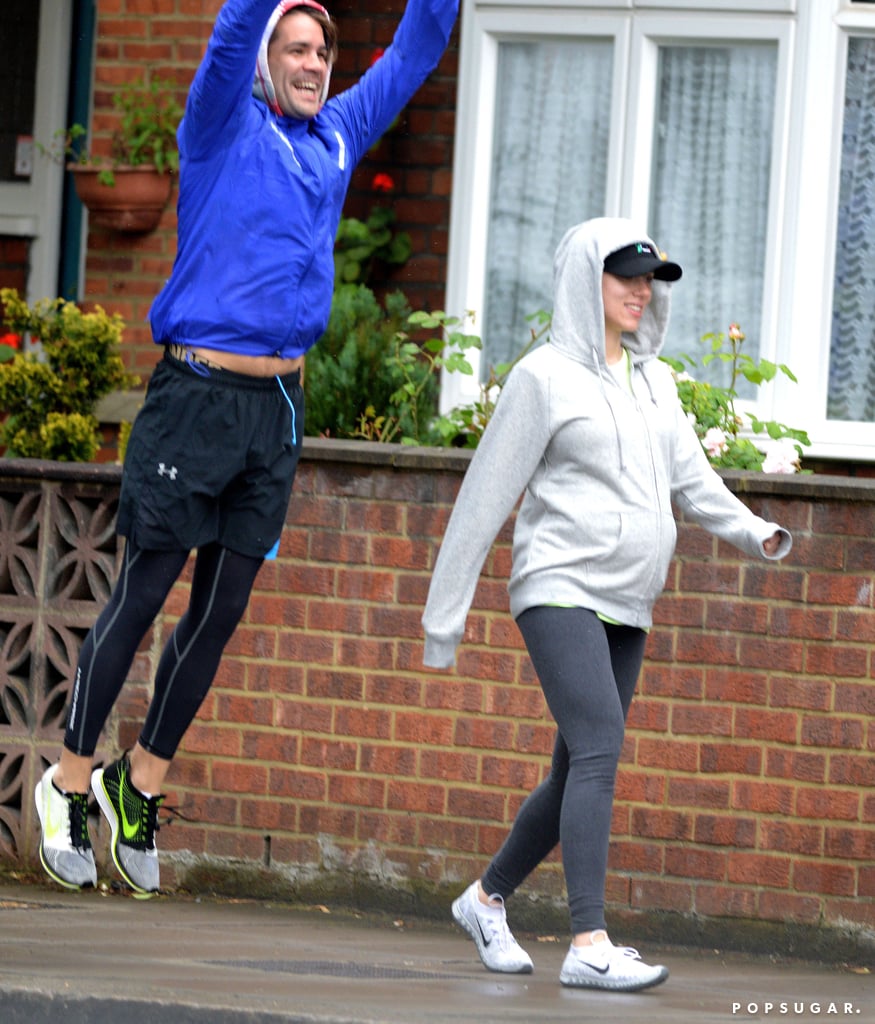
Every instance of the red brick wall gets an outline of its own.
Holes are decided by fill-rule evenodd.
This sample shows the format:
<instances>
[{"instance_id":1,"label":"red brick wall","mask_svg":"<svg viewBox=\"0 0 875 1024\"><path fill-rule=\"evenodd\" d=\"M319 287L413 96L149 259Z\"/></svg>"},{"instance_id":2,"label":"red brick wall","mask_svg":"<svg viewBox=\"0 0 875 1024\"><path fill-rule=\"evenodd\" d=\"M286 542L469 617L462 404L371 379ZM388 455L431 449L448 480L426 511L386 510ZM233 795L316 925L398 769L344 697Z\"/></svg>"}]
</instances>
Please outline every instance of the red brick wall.
<instances>
[{"instance_id":1,"label":"red brick wall","mask_svg":"<svg viewBox=\"0 0 875 1024\"><path fill-rule=\"evenodd\" d=\"M346 214L365 217L376 198L370 186L376 172L388 172L396 183L395 205L399 227L412 236L414 256L404 267L395 269L384 284L402 289L414 307L443 308L451 177L457 47L455 39L440 65L404 111L397 125L366 158L354 175ZM108 146L115 117L112 94L120 84L147 76L176 82L181 103L201 57L221 0L98 0L98 24L92 140L97 148ZM159 355L152 343L147 321L148 308L171 269L176 247L175 192L158 229L147 235L121 235L95 227L89 231L83 300L102 304L108 311L121 313L127 323L123 352L129 369L147 378ZM329 7L340 31L340 56L333 77L333 92L351 84L371 64L376 48L387 46L404 7L403 0L343 0Z\"/></svg>"},{"instance_id":2,"label":"red brick wall","mask_svg":"<svg viewBox=\"0 0 875 1024\"><path fill-rule=\"evenodd\" d=\"M261 867L268 847L273 868L365 874L389 864L400 892L423 885L458 887L481 870L504 836L522 800L547 769L554 731L505 600L511 526L506 526L487 560L454 673L423 671L420 615L435 557L467 457L356 443L345 445L308 439L279 558L263 567L246 618L229 646L216 683L170 772L168 801L186 816L160 835L170 880L186 881L186 864L173 868L172 852L185 850L228 865L234 857ZM778 566L749 561L692 525L683 525L666 592L658 603L639 692L631 712L615 803L608 895L611 912L672 911L699 919L727 918L831 927L875 924L875 693L872 644L875 639L875 488L870 481L751 478L745 501L794 531L794 552ZM119 743L133 743L145 696L160 644L153 640L143 646L124 700ZM529 893L561 894L561 873L557 856L526 883ZM176 589L160 631L165 637L185 603L186 585Z\"/></svg>"}]
</instances>

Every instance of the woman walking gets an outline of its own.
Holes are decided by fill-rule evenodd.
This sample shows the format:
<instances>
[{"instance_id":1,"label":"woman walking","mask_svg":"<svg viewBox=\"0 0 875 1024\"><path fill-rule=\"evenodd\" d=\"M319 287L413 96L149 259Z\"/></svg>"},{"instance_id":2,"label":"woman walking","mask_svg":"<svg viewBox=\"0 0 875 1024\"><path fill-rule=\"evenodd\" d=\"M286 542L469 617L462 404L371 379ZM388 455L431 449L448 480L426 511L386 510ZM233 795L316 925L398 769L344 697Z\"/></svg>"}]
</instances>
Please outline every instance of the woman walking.
<instances>
[{"instance_id":1,"label":"woman walking","mask_svg":"<svg viewBox=\"0 0 875 1024\"><path fill-rule=\"evenodd\" d=\"M672 282L681 279L681 267L667 260L642 229L624 218L599 218L573 227L560 242L554 260L554 309L550 342L526 355L511 372L462 484L437 561L423 618L426 666L452 667L483 562L499 530L523 494L515 525L509 594L511 613L519 626L557 730L550 774L523 803L506 841L481 876L453 904L453 916L474 940L484 966L497 972L531 972L533 962L515 940L506 923L505 900L560 842L573 937L560 974L562 985L634 992L665 981L668 968L646 964L633 948L613 945L605 927L604 896L615 780L627 716L642 662L653 604L663 588L677 538L673 504L699 525L753 557L780 559L791 549L789 532L755 515L727 489L709 463L679 401L671 371L659 358L668 325Z\"/></svg>"}]
</instances>

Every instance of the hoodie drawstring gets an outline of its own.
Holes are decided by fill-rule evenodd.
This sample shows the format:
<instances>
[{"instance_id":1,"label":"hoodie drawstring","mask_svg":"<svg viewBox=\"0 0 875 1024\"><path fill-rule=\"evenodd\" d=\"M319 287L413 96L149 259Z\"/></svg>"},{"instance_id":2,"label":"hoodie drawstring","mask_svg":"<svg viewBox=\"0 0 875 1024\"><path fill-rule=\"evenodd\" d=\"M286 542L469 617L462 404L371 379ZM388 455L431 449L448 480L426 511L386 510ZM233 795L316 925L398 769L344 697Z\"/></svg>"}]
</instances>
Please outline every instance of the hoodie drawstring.
<instances>
[{"instance_id":1,"label":"hoodie drawstring","mask_svg":"<svg viewBox=\"0 0 875 1024\"><path fill-rule=\"evenodd\" d=\"M625 470L626 466L621 434L618 421L617 415L610 399L609 391L605 384L604 374L597 346L592 347L594 365L595 365L602 392L609 409L614 427L619 455L619 469L621 473Z\"/></svg>"},{"instance_id":2,"label":"hoodie drawstring","mask_svg":"<svg viewBox=\"0 0 875 1024\"><path fill-rule=\"evenodd\" d=\"M633 370L638 369L641 377L644 381L647 388L651 403L655 406L658 404L650 381L648 375L644 371L643 366L636 366L633 362Z\"/></svg>"}]
</instances>

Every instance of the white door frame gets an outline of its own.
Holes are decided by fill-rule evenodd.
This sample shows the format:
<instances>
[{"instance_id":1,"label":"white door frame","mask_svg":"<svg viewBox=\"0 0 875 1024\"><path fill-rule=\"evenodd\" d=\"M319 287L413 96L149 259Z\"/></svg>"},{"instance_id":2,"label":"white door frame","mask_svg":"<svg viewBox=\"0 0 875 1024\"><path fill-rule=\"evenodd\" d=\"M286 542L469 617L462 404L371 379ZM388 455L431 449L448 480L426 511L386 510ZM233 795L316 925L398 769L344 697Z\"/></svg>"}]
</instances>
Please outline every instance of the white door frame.
<instances>
[{"instance_id":1,"label":"white door frame","mask_svg":"<svg viewBox=\"0 0 875 1024\"><path fill-rule=\"evenodd\" d=\"M27 297L29 303L45 297L56 298L62 209L63 166L44 156L34 147L32 175L30 179L0 183L0 234L30 239ZM68 85L73 4L65 3L41 4L35 86L34 141L49 147L56 130L66 127Z\"/></svg>"}]
</instances>

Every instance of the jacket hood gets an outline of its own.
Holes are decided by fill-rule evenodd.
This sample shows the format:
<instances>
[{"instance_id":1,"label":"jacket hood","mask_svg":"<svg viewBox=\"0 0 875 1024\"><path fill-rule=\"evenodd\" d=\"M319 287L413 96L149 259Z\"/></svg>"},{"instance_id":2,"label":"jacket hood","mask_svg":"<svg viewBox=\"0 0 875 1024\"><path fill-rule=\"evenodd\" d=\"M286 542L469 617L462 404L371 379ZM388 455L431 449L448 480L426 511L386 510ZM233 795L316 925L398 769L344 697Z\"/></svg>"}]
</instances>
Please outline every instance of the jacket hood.
<instances>
[{"instance_id":1,"label":"jacket hood","mask_svg":"<svg viewBox=\"0 0 875 1024\"><path fill-rule=\"evenodd\" d=\"M289 11L297 7L308 7L318 11L330 19L328 11L315 0L281 0L272 13L265 28L258 50L253 88L253 94L266 103L276 115L285 116L277 100L275 88L271 78L268 60L268 49L270 40L279 19ZM322 105L327 100L332 66L329 63L321 96Z\"/></svg>"},{"instance_id":2,"label":"jacket hood","mask_svg":"<svg viewBox=\"0 0 875 1024\"><path fill-rule=\"evenodd\" d=\"M557 247L553 267L554 307L551 328L551 345L572 358L598 371L606 365L602 280L604 260L612 252L637 242L646 241L658 250L658 246L637 223L623 218L597 218L582 223L568 230ZM644 313L637 331L623 334L623 343L634 363L658 356L663 346L669 318L671 286L667 281L654 280L651 301Z\"/></svg>"}]
</instances>

